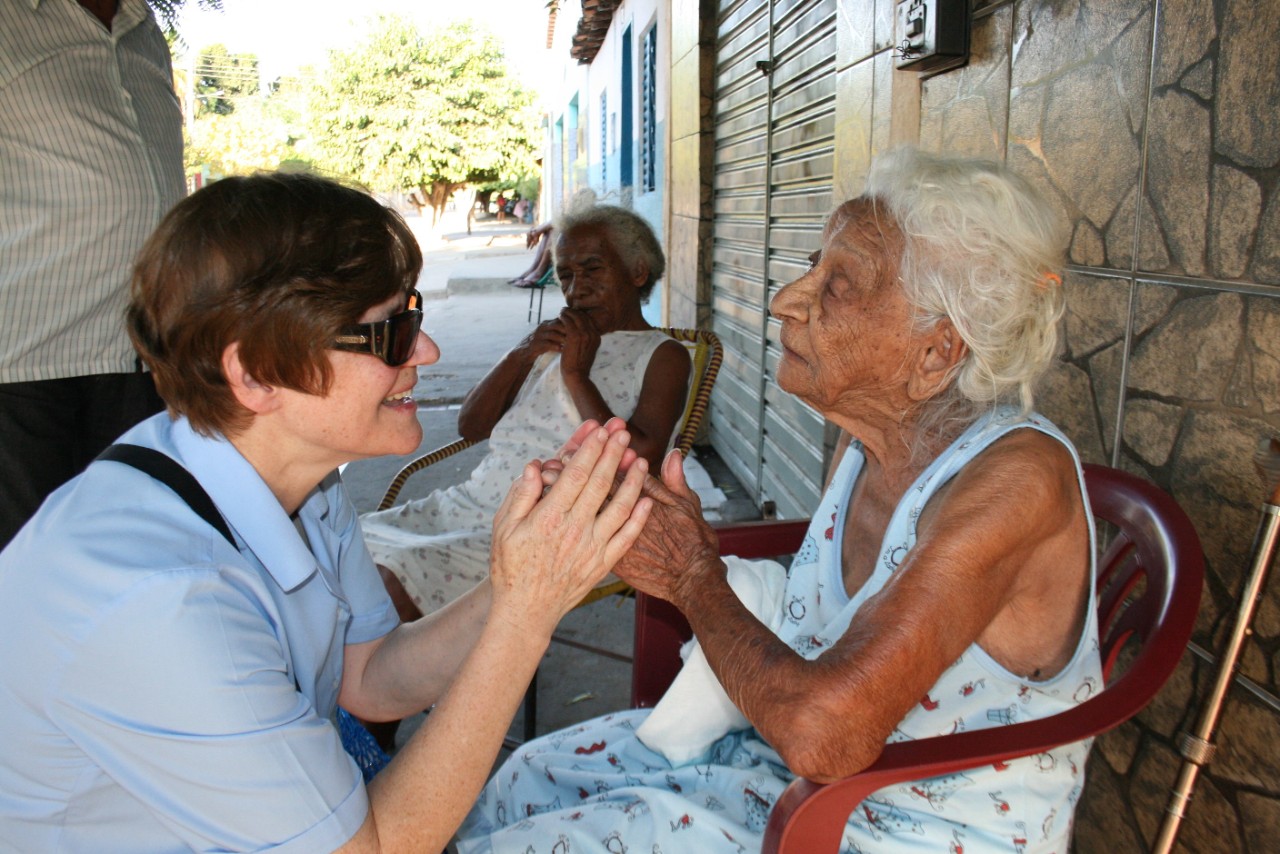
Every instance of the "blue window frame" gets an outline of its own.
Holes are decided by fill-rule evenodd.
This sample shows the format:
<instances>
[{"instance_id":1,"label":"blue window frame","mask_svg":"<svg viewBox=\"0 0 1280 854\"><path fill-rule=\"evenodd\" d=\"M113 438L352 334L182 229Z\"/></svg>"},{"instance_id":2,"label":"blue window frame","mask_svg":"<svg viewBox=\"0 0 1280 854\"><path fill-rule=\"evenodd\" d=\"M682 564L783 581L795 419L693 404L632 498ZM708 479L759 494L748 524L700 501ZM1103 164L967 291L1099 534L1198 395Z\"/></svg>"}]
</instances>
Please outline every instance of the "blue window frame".
<instances>
[{"instance_id":1,"label":"blue window frame","mask_svg":"<svg viewBox=\"0 0 1280 854\"><path fill-rule=\"evenodd\" d=\"M656 71L657 67L656 48L656 27L650 27L643 37L641 78L641 122L640 182L642 192L650 192L656 190L656 160L657 148L656 125Z\"/></svg>"}]
</instances>

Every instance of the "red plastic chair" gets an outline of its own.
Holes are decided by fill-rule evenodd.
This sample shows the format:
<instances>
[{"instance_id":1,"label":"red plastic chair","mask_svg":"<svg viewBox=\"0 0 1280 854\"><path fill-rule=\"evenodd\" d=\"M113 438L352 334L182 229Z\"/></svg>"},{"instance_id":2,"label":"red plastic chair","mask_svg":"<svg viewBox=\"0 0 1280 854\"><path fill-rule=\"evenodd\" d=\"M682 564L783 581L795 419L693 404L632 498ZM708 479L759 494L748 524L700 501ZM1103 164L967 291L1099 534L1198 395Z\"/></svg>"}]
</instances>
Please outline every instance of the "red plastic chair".
<instances>
[{"instance_id":1,"label":"red plastic chair","mask_svg":"<svg viewBox=\"0 0 1280 854\"><path fill-rule=\"evenodd\" d=\"M791 783L772 810L765 833L763 854L823 854L838 851L847 820L858 804L879 789L906 781L938 776L1037 753L1111 730L1145 707L1174 671L1190 636L1199 606L1203 575L1203 557L1199 540L1189 519L1171 497L1147 481L1118 470L1088 464L1084 466L1088 497L1096 520L1114 525L1117 533L1098 563L1098 613L1103 669L1109 683L1103 691L1078 706L1048 718L989 729L887 745L879 758L860 773L828 786L800 778ZM638 596L633 697L635 706L652 706L679 667L678 646L689 633L687 624L671 604L642 595ZM802 540L808 523L787 522L737 525L720 530L721 553L763 558L796 551ZM1132 641L1138 648L1124 673L1112 679L1112 670L1122 649Z\"/></svg>"}]
</instances>

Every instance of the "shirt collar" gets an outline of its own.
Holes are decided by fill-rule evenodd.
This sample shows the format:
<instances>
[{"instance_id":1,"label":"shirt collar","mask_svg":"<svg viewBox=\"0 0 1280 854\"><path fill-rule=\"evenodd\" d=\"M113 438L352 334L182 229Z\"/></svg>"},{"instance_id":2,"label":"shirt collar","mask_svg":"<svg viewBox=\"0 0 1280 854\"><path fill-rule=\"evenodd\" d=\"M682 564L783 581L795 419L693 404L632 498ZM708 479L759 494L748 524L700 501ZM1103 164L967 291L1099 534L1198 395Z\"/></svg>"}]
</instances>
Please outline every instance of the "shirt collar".
<instances>
[{"instance_id":1,"label":"shirt collar","mask_svg":"<svg viewBox=\"0 0 1280 854\"><path fill-rule=\"evenodd\" d=\"M113 36L125 32L132 28L152 14L149 5L143 0L118 0L117 9L112 24L112 30ZM26 0L32 11L36 11L44 0ZM80 5L74 0L67 0L74 5ZM84 14L91 14L88 10L84 10Z\"/></svg>"},{"instance_id":2,"label":"shirt collar","mask_svg":"<svg viewBox=\"0 0 1280 854\"><path fill-rule=\"evenodd\" d=\"M179 418L172 426L173 443L183 463L201 483L233 530L263 567L286 592L299 586L318 571L317 562L274 494L252 466L224 436L204 437L194 432L185 418ZM310 494L298 511L300 515L323 517L328 511L328 499L318 488Z\"/></svg>"}]
</instances>

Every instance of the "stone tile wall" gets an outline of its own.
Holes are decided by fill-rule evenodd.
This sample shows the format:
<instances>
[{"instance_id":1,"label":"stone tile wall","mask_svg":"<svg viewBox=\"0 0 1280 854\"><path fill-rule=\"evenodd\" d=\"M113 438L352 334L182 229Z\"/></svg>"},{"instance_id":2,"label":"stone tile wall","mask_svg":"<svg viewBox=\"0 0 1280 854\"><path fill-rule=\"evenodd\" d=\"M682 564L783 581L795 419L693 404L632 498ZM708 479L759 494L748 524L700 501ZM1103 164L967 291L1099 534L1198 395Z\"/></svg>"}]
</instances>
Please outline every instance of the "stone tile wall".
<instances>
[{"instance_id":1,"label":"stone tile wall","mask_svg":"<svg viewBox=\"0 0 1280 854\"><path fill-rule=\"evenodd\" d=\"M1195 643L1217 649L1230 621L1250 556L1264 492L1250 458L1260 438L1280 434L1280 3L1269 0L976 0L971 59L966 67L918 82L915 73L892 71L891 0L844 0L838 20L837 185L847 195L856 192L870 158L896 140L915 139L926 148L1002 158L1068 210L1073 226L1062 359L1042 389L1041 408L1073 437L1086 460L1116 465L1147 476L1172 493L1193 519L1204 545L1209 573ZM1138 720L1099 740L1078 818L1076 851L1147 851L1178 769L1175 736L1192 725L1212 670L1189 653L1169 686ZM1246 692L1234 690L1219 738L1221 752L1202 777L1181 836L1180 851L1271 852L1280 831L1280 718ZM1280 664L1280 580L1274 580L1261 603L1242 668L1245 674L1275 694ZM672 0L692 27L693 6L700 6L701 121L706 129L714 39L705 27L715 8L705 0ZM691 241L710 218L709 152L685 146L686 172L671 154L676 180L699 176L704 221L681 232ZM696 279L673 285L672 309L705 307L710 288L700 259ZM698 247L685 247L678 257L701 259Z\"/></svg>"},{"instance_id":2,"label":"stone tile wall","mask_svg":"<svg viewBox=\"0 0 1280 854\"><path fill-rule=\"evenodd\" d=\"M967 67L923 82L919 143L928 148L1001 157L1065 206L1073 221L1064 356L1043 390L1041 409L1071 433L1085 458L1142 473L1170 491L1191 516L1204 544L1209 574L1195 642L1206 649L1219 646L1247 569L1264 493L1251 461L1257 441L1280 431L1280 125L1280 5L1246 0L1052 0L1023 0L980 7L973 33L973 59ZM1076 850L1147 851L1178 770L1175 735L1191 727L1212 670L1189 653L1173 682L1136 722L1099 740L1078 821ZM1280 719L1251 696L1236 690L1220 734L1221 751L1200 781L1180 838L1183 851L1273 851L1280 828ZM1274 692L1280 642L1280 585L1265 593L1243 672Z\"/></svg>"}]
</instances>

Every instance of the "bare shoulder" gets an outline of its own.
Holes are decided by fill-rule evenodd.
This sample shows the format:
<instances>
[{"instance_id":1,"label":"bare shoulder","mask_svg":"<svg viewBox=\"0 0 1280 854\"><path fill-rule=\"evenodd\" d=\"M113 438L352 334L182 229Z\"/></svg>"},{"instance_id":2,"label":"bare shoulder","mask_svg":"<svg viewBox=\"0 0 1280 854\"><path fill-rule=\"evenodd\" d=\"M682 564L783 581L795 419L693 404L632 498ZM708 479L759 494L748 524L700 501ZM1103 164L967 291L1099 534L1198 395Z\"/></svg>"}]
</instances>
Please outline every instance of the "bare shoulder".
<instances>
[{"instance_id":1,"label":"bare shoulder","mask_svg":"<svg viewBox=\"0 0 1280 854\"><path fill-rule=\"evenodd\" d=\"M1001 578L1001 607L978 639L983 648L1010 671L1032 678L1044 678L1058 672L1072 656L1083 623L1089 583L1090 533L1073 455L1059 440L1030 428L1005 435L976 457L954 480L956 503L985 534L986 562L992 574Z\"/></svg>"},{"instance_id":2,"label":"bare shoulder","mask_svg":"<svg viewBox=\"0 0 1280 854\"><path fill-rule=\"evenodd\" d=\"M976 493L986 503L997 506L1014 505L1028 515L1033 512L1061 511L1073 505L1079 506L1081 497L1075 461L1070 451L1058 439L1034 429L1019 429L1001 437L981 452L956 475L953 486L956 493Z\"/></svg>"},{"instance_id":3,"label":"bare shoulder","mask_svg":"<svg viewBox=\"0 0 1280 854\"><path fill-rule=\"evenodd\" d=\"M669 366L683 365L687 368L692 364L688 349L681 343L673 338L661 343L654 352L650 362L651 366L654 360L661 359Z\"/></svg>"},{"instance_id":4,"label":"bare shoulder","mask_svg":"<svg viewBox=\"0 0 1280 854\"><path fill-rule=\"evenodd\" d=\"M691 371L691 359L685 346L676 340L672 339L663 342L653 351L645 371L645 383L658 382L664 386L685 388Z\"/></svg>"}]
</instances>

